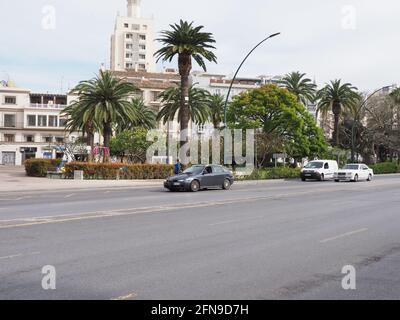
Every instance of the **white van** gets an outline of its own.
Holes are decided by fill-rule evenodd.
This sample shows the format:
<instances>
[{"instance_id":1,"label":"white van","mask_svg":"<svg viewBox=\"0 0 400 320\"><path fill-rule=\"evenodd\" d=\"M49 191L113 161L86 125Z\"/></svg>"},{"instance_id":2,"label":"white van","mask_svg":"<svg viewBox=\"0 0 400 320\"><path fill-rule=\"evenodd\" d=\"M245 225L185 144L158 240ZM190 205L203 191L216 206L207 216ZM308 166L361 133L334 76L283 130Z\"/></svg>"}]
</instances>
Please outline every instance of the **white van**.
<instances>
[{"instance_id":1,"label":"white van","mask_svg":"<svg viewBox=\"0 0 400 320\"><path fill-rule=\"evenodd\" d=\"M338 171L338 165L337 161L331 160L315 160L308 162L301 171L300 177L302 181L306 181L308 179L317 180L321 181L334 179L334 173Z\"/></svg>"}]
</instances>

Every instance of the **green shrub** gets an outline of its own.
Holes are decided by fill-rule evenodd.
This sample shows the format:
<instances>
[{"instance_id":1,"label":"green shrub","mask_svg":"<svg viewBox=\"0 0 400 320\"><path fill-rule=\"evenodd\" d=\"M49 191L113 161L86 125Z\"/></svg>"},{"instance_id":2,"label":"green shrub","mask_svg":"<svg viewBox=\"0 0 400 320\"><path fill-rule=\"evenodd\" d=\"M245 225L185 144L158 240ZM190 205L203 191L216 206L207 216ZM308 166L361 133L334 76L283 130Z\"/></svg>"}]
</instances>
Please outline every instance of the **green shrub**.
<instances>
[{"instance_id":1,"label":"green shrub","mask_svg":"<svg viewBox=\"0 0 400 320\"><path fill-rule=\"evenodd\" d=\"M257 180L280 179L294 179L299 178L300 174L300 168L282 167L278 167L274 168L265 168L253 171L251 175L240 178L238 179L249 180Z\"/></svg>"},{"instance_id":2,"label":"green shrub","mask_svg":"<svg viewBox=\"0 0 400 320\"><path fill-rule=\"evenodd\" d=\"M382 174L399 173L400 171L400 166L396 163L398 162L382 162L372 165L370 165L370 168L373 169L375 174Z\"/></svg>"},{"instance_id":3,"label":"green shrub","mask_svg":"<svg viewBox=\"0 0 400 320\"><path fill-rule=\"evenodd\" d=\"M36 177L46 177L48 171L56 171L57 167L60 165L61 161L60 159L29 159L24 162L25 168L25 169L27 176Z\"/></svg>"},{"instance_id":4,"label":"green shrub","mask_svg":"<svg viewBox=\"0 0 400 320\"><path fill-rule=\"evenodd\" d=\"M114 180L118 179L125 180L131 180L138 179L142 180L149 179L164 179L173 174L173 165L155 164L134 164L112 163L96 163L76 162L72 162L65 165L65 174L67 178L72 178L74 174L74 171L79 170L84 172L84 179L93 179Z\"/></svg>"}]
</instances>

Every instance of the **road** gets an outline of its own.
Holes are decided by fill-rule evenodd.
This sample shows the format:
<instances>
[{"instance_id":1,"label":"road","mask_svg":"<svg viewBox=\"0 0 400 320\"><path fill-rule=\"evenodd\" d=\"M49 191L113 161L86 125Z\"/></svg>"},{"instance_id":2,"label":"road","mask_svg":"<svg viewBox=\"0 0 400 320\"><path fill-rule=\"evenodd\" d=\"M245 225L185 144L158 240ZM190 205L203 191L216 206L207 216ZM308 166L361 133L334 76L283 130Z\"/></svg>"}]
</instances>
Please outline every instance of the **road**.
<instances>
[{"instance_id":1,"label":"road","mask_svg":"<svg viewBox=\"0 0 400 320\"><path fill-rule=\"evenodd\" d=\"M372 182L346 183L322 182L276 181L235 184L230 191L217 190L194 193L170 193L157 186L58 190L19 192L1 192L0 197L0 299L294 299L400 299L400 175L380 176ZM45 264L56 268L56 290L42 290L42 268ZM347 264L356 268L356 290L342 290L342 268Z\"/></svg>"}]
</instances>

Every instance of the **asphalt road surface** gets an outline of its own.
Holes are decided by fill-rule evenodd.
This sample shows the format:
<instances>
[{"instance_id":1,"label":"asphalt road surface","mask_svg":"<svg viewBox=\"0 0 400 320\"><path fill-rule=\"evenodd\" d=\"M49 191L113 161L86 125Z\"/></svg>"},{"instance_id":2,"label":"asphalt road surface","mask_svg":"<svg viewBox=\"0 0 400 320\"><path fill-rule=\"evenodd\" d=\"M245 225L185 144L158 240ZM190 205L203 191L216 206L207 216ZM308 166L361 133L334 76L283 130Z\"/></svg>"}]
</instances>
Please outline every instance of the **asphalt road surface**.
<instances>
[{"instance_id":1,"label":"asphalt road surface","mask_svg":"<svg viewBox=\"0 0 400 320\"><path fill-rule=\"evenodd\" d=\"M400 299L400 175L376 177L373 182L346 183L322 182L274 181L257 183L235 184L230 191L217 190L194 193L170 193L161 187L76 189L57 191L6 192L0 194L0 299L251 299ZM342 267L350 264L356 269L356 290L342 289ZM47 265L54 266L56 271L56 290L42 289L42 268Z\"/></svg>"}]
</instances>

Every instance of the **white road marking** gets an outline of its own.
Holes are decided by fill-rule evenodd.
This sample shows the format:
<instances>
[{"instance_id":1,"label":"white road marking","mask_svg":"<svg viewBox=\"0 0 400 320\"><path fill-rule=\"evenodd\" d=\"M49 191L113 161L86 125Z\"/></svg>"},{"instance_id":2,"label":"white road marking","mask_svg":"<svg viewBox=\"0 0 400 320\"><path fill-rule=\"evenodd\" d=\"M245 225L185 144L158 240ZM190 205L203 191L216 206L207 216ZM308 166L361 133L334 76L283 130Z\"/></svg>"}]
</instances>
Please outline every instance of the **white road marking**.
<instances>
[{"instance_id":1,"label":"white road marking","mask_svg":"<svg viewBox=\"0 0 400 320\"><path fill-rule=\"evenodd\" d=\"M360 233L368 231L367 227L366 228L360 229L349 232L342 234L329 238L325 239L320 241L320 243L324 243L336 240L342 238L354 235Z\"/></svg>"},{"instance_id":2,"label":"white road marking","mask_svg":"<svg viewBox=\"0 0 400 320\"><path fill-rule=\"evenodd\" d=\"M20 254L22 253L6 256L0 257L0 260L12 259L14 258L28 256L38 255L41 253L39 252L31 252L33 253L24 254Z\"/></svg>"},{"instance_id":3,"label":"white road marking","mask_svg":"<svg viewBox=\"0 0 400 320\"><path fill-rule=\"evenodd\" d=\"M76 194L68 194L70 195L67 195L63 198L70 198Z\"/></svg>"},{"instance_id":4,"label":"white road marking","mask_svg":"<svg viewBox=\"0 0 400 320\"><path fill-rule=\"evenodd\" d=\"M214 226L226 224L241 222L249 221L253 220L257 220L263 218L263 216L258 216L254 217L245 219L236 219L223 221L211 224L208 225L210 226Z\"/></svg>"},{"instance_id":5,"label":"white road marking","mask_svg":"<svg viewBox=\"0 0 400 320\"><path fill-rule=\"evenodd\" d=\"M131 293L123 296L120 296L116 298L112 298L111 300L128 300L136 298L138 295L135 293Z\"/></svg>"}]
</instances>

